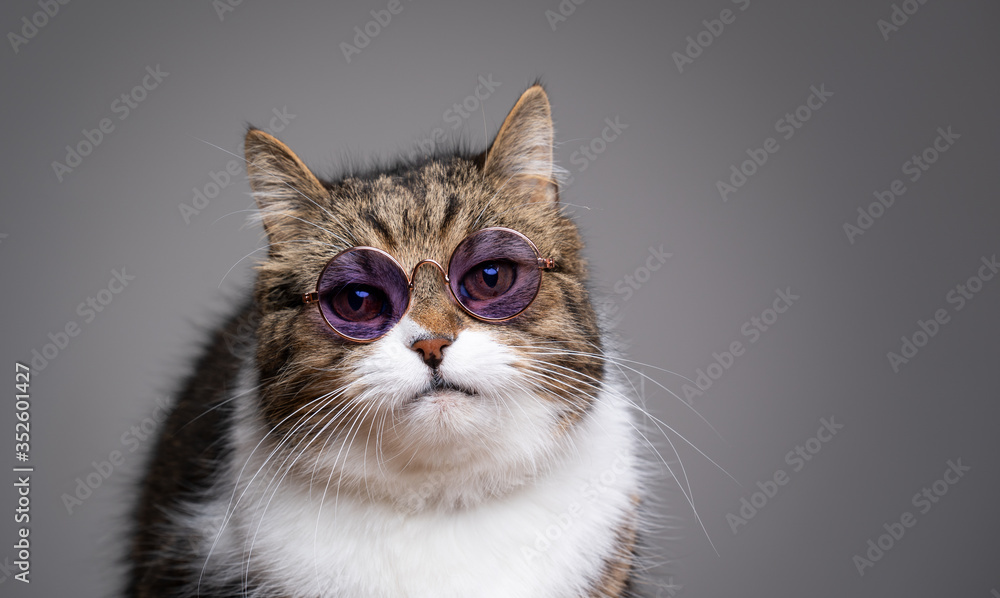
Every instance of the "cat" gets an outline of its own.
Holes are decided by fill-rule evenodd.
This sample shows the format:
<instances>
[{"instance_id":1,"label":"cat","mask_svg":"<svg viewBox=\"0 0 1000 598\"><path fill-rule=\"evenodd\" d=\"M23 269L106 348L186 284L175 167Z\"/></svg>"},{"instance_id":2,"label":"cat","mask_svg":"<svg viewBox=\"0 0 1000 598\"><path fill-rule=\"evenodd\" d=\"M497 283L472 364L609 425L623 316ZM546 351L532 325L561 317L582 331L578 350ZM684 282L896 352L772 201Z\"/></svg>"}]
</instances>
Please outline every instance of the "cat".
<instances>
[{"instance_id":1,"label":"cat","mask_svg":"<svg viewBox=\"0 0 1000 598\"><path fill-rule=\"evenodd\" d=\"M548 93L536 82L521 95L485 152L428 156L334 181L321 181L285 144L252 127L244 138L248 180L269 245L249 298L213 336L186 381L152 453L134 512L126 594L135 598L197 596L299 597L576 598L632 596L637 582L643 479L635 412L605 318L594 308L579 229L559 207L560 170L553 161L554 132Z\"/></svg>"}]
</instances>

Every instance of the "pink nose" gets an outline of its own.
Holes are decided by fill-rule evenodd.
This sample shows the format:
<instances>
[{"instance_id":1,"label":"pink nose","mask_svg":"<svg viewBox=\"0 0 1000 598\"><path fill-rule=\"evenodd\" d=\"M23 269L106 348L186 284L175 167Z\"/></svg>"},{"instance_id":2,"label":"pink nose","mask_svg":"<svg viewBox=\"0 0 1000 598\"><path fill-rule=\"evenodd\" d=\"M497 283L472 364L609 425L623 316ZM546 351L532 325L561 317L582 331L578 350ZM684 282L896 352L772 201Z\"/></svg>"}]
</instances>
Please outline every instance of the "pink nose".
<instances>
[{"instance_id":1,"label":"pink nose","mask_svg":"<svg viewBox=\"0 0 1000 598\"><path fill-rule=\"evenodd\" d=\"M411 345L411 349L417 352L429 367L437 369L443 359L443 349L451 344L450 340L443 338L421 339Z\"/></svg>"}]
</instances>

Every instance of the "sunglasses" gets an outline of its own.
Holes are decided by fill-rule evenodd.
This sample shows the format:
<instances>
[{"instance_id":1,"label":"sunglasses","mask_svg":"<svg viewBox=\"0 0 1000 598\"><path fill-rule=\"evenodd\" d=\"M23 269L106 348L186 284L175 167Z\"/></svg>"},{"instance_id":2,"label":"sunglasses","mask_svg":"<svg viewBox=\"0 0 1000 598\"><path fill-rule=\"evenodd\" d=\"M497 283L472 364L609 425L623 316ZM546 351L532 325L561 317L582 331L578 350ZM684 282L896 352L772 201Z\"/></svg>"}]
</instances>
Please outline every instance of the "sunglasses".
<instances>
[{"instance_id":1,"label":"sunglasses","mask_svg":"<svg viewBox=\"0 0 1000 598\"><path fill-rule=\"evenodd\" d=\"M349 248L332 257L320 274L314 292L303 295L303 303L318 305L321 315L332 330L345 339L357 342L371 342L387 334L408 312L415 273L423 264L431 264L441 272L455 302L469 315L482 321L497 322L509 320L521 314L537 298L543 271L556 267L553 259L541 257L535 245L523 234L508 228L493 227L475 231L458 244L450 258L446 269L432 259L418 261L409 276L396 259L381 249L363 246Z\"/></svg>"}]
</instances>

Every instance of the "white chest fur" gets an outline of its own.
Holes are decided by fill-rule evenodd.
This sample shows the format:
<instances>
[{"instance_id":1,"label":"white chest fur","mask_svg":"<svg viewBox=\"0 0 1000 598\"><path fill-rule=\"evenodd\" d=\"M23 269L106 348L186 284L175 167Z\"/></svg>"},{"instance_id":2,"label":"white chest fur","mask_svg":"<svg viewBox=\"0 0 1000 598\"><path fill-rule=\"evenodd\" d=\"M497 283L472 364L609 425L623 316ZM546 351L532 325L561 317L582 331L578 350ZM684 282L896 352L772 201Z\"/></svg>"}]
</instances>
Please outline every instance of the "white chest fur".
<instances>
[{"instance_id":1,"label":"white chest fur","mask_svg":"<svg viewBox=\"0 0 1000 598\"><path fill-rule=\"evenodd\" d=\"M219 480L219 491L208 510L203 503L184 523L201 536L199 551L212 553L206 575L230 578L246 575L247 563L257 581L266 581L260 595L311 598L326 596L415 598L516 597L548 598L580 596L600 573L605 559L615 551L619 527L632 515L639 482L630 409L612 392L602 392L586 420L571 429L573 449L537 479L502 496L487 499L472 507L412 509L385 501L366 500L362 495L338 494L321 483L312 486L274 476L253 475L266 455L250 455L260 438L260 428L240 417L233 431L237 447L234 463L239 466L230 479ZM436 490L425 486L414 489L416 500ZM232 492L237 478L241 479L237 493Z\"/></svg>"}]
</instances>

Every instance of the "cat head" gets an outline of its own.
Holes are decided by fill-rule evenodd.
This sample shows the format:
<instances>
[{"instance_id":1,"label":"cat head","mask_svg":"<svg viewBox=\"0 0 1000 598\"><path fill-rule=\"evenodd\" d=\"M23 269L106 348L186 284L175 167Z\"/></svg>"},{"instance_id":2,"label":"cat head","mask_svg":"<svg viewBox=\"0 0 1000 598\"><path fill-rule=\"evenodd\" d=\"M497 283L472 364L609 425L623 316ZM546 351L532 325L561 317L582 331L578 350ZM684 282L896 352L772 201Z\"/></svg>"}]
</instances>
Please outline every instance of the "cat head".
<instances>
[{"instance_id":1,"label":"cat head","mask_svg":"<svg viewBox=\"0 0 1000 598\"><path fill-rule=\"evenodd\" d=\"M293 462L308 474L327 467L341 487L360 486L391 494L394 483L447 469L466 481L477 480L491 494L531 477L571 441L566 439L591 408L603 376L600 329L586 289L587 271L577 226L560 211L557 169L553 161L553 127L548 96L537 84L520 96L486 153L440 156L335 181L322 181L286 146L267 133L252 128L246 135L247 172L269 245L269 254L259 269L253 298L260 315L255 356L261 382L258 411L274 445L296 456ZM488 227L502 227L522 233L555 266L542 272L536 298L517 316L504 321L483 321L464 310L450 290L441 270L423 260L445 265L458 245L471 234ZM316 304L303 302L303 296L316 290L318 278L332 256L359 245L376 248L390 255L412 279L408 311L384 335L370 342L353 342L333 330Z\"/></svg>"}]
</instances>

